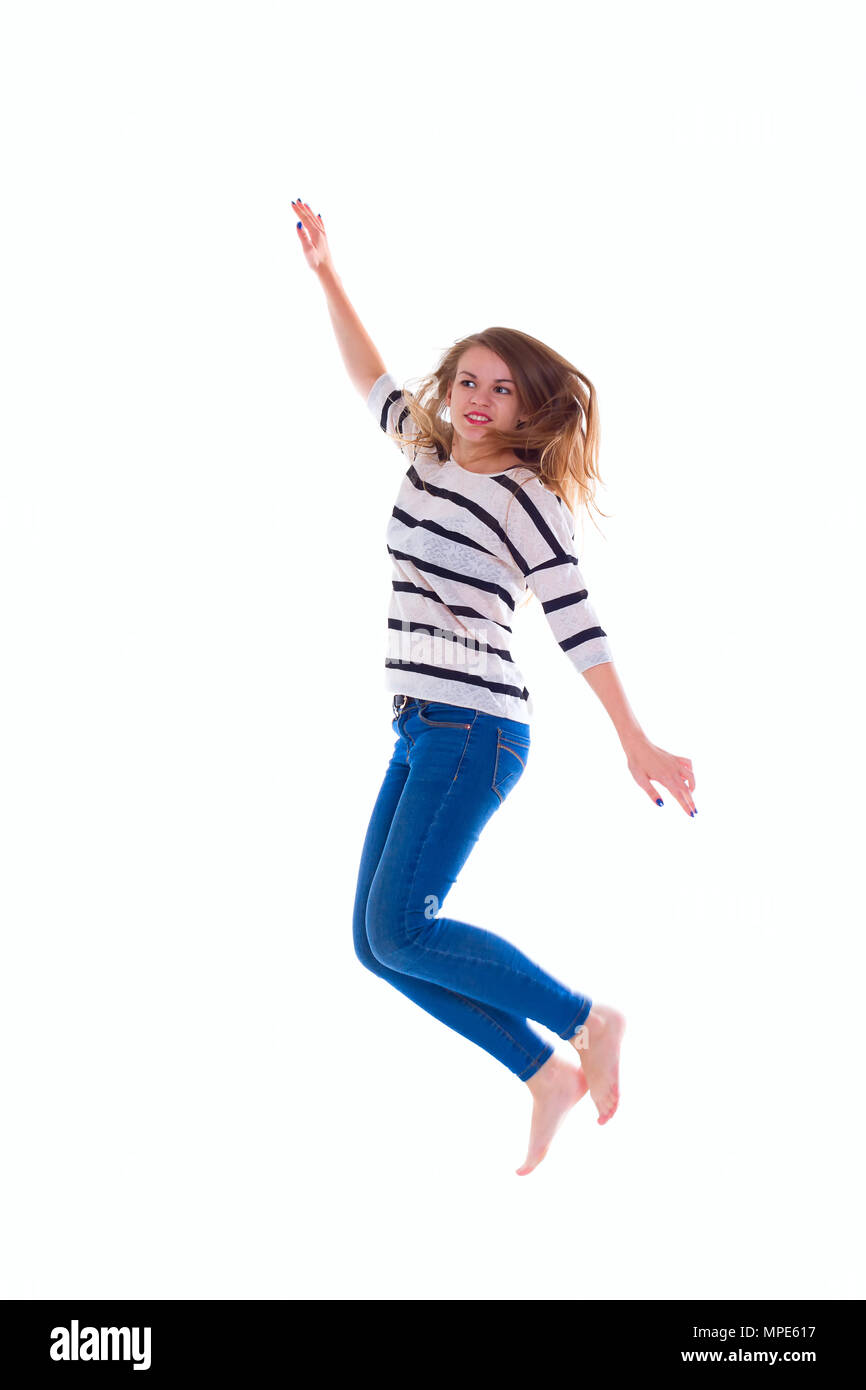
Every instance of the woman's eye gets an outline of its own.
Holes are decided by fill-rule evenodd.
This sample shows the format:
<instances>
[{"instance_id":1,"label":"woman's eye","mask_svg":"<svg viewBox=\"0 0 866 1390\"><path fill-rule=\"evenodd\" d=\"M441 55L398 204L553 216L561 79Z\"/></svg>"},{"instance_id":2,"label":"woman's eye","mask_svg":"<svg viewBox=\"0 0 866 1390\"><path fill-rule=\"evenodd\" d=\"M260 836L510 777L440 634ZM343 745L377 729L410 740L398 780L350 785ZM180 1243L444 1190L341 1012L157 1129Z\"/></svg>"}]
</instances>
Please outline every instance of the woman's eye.
<instances>
[{"instance_id":1,"label":"woman's eye","mask_svg":"<svg viewBox=\"0 0 866 1390\"><path fill-rule=\"evenodd\" d=\"M466 385L475 384L469 379L463 379L460 384L462 385ZM506 386L499 386L495 389L499 389L504 390L506 394L510 394Z\"/></svg>"}]
</instances>

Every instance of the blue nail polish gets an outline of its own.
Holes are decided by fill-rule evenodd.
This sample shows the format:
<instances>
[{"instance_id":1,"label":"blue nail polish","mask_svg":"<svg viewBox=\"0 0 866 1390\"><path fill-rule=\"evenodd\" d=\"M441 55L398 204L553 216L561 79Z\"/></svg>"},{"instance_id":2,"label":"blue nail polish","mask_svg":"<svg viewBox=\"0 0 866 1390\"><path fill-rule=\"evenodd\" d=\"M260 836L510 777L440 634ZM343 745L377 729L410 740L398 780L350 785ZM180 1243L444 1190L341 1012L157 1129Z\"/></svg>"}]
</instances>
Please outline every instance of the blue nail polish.
<instances>
[{"instance_id":1,"label":"blue nail polish","mask_svg":"<svg viewBox=\"0 0 866 1390\"><path fill-rule=\"evenodd\" d=\"M657 798L656 803L658 806L662 806L663 802L661 798Z\"/></svg>"},{"instance_id":2,"label":"blue nail polish","mask_svg":"<svg viewBox=\"0 0 866 1390\"><path fill-rule=\"evenodd\" d=\"M694 814L694 811L688 813L691 815L689 816L693 818Z\"/></svg>"},{"instance_id":3,"label":"blue nail polish","mask_svg":"<svg viewBox=\"0 0 866 1390\"><path fill-rule=\"evenodd\" d=\"M296 225L297 225L297 228L301 228L302 224L299 220Z\"/></svg>"}]
</instances>

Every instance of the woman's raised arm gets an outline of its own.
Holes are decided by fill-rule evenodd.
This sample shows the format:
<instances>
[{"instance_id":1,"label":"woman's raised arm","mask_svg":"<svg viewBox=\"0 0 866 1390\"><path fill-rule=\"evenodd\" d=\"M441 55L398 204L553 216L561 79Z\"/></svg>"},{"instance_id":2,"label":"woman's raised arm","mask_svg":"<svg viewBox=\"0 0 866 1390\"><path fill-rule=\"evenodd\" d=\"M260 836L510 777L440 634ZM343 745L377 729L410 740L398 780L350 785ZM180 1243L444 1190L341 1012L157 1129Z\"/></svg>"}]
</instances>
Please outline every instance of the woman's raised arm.
<instances>
[{"instance_id":1,"label":"woman's raised arm","mask_svg":"<svg viewBox=\"0 0 866 1390\"><path fill-rule=\"evenodd\" d=\"M386 371L385 364L354 309L335 270L321 216L313 213L306 203L296 199L291 204L298 218L297 232L307 263L317 276L324 291L332 323L341 355L353 385L366 400L373 385Z\"/></svg>"}]
</instances>

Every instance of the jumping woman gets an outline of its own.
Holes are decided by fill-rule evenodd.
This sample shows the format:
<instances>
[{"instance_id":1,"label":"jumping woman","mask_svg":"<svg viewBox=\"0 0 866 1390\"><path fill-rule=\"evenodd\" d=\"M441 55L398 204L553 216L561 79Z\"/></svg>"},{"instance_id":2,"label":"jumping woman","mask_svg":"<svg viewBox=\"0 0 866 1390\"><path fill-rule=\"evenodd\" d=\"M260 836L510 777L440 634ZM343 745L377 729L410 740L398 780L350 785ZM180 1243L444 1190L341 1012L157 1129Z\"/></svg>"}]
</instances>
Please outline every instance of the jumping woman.
<instances>
[{"instance_id":1,"label":"jumping woman","mask_svg":"<svg viewBox=\"0 0 866 1390\"><path fill-rule=\"evenodd\" d=\"M456 341L416 393L400 389L365 331L335 271L321 215L299 200L293 203L301 249L321 284L346 370L379 426L408 462L386 532L392 567L385 687L393 696L394 749L372 813L361 855L354 909L354 947L362 964L439 1020L485 1050L527 1085L533 1100L528 1154L517 1174L529 1174L543 1158L563 1117L588 1090L603 1126L616 1112L619 1098L619 1054L626 1021L622 1013L566 986L497 934L442 915L440 907L484 827L520 779L529 757L532 701L511 651L514 612L535 594L561 648L598 696L616 728L632 777L654 803L662 805L653 782L667 787L689 816L696 814L692 763L649 742L629 705L613 664L608 638L590 604L574 547L574 507L591 505L597 473L598 409L594 385L555 350L517 330L495 327ZM566 1061L528 1022L533 1019L570 1044L577 1056Z\"/></svg>"}]
</instances>

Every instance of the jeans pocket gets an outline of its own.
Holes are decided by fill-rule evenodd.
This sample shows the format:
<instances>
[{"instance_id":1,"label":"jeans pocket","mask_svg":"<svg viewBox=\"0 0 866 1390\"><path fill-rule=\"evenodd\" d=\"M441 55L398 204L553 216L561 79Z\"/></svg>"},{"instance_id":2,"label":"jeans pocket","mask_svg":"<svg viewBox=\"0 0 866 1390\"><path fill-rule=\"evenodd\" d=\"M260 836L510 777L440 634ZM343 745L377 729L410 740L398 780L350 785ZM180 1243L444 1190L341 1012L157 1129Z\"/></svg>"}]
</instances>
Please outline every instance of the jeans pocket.
<instances>
[{"instance_id":1,"label":"jeans pocket","mask_svg":"<svg viewBox=\"0 0 866 1390\"><path fill-rule=\"evenodd\" d=\"M529 741L497 728L497 744L491 788L502 803L516 784L525 769L529 751Z\"/></svg>"},{"instance_id":2,"label":"jeans pocket","mask_svg":"<svg viewBox=\"0 0 866 1390\"><path fill-rule=\"evenodd\" d=\"M476 713L473 709L445 703L428 701L419 705L417 713L422 722L433 727L447 727L467 729L471 727ZM433 711L433 717L429 717L427 711Z\"/></svg>"}]
</instances>

